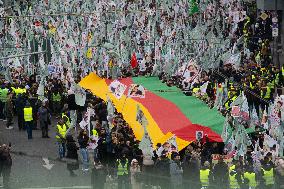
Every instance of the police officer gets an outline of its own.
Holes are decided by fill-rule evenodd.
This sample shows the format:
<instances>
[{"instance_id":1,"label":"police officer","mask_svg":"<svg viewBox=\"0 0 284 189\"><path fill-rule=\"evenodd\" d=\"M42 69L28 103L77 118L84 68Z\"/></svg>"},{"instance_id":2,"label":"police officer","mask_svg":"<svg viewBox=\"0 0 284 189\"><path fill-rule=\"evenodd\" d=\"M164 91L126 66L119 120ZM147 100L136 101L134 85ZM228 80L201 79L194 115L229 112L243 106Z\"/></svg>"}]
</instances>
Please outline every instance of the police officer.
<instances>
[{"instance_id":1,"label":"police officer","mask_svg":"<svg viewBox=\"0 0 284 189\"><path fill-rule=\"evenodd\" d=\"M65 157L65 150L66 152L65 144L66 140L65 142L66 137L67 127L64 123L62 119L61 118L58 122L57 127L56 138L59 149L59 158L61 159Z\"/></svg>"},{"instance_id":2,"label":"police officer","mask_svg":"<svg viewBox=\"0 0 284 189\"><path fill-rule=\"evenodd\" d=\"M59 92L57 92L59 91L55 89L54 93L52 95L52 99L53 109L55 114L58 115L61 108L61 96Z\"/></svg>"},{"instance_id":3,"label":"police officer","mask_svg":"<svg viewBox=\"0 0 284 189\"><path fill-rule=\"evenodd\" d=\"M125 187L123 188L128 189L129 189L129 171L129 164L127 156L126 158L126 153L122 153L122 154L121 158L118 159L116 164L117 168L118 184L118 189L122 189L124 184Z\"/></svg>"},{"instance_id":4,"label":"police officer","mask_svg":"<svg viewBox=\"0 0 284 189\"><path fill-rule=\"evenodd\" d=\"M229 171L230 187L233 188L239 188L238 175L237 168L236 170L236 166L237 165L233 164L229 167Z\"/></svg>"},{"instance_id":5,"label":"police officer","mask_svg":"<svg viewBox=\"0 0 284 189\"><path fill-rule=\"evenodd\" d=\"M24 110L24 116L25 126L27 131L28 137L28 139L32 139L32 135L33 123L33 109L30 104L31 103L27 102L25 107Z\"/></svg>"},{"instance_id":6,"label":"police officer","mask_svg":"<svg viewBox=\"0 0 284 189\"><path fill-rule=\"evenodd\" d=\"M243 175L243 184L242 188L250 188L248 187L255 188L257 186L256 177L256 175L253 169L253 167L249 166L247 167L246 168L246 169Z\"/></svg>"},{"instance_id":7,"label":"police officer","mask_svg":"<svg viewBox=\"0 0 284 189\"><path fill-rule=\"evenodd\" d=\"M206 161L200 170L200 180L202 188L208 188L208 187L210 184L210 163L207 161Z\"/></svg>"}]
</instances>

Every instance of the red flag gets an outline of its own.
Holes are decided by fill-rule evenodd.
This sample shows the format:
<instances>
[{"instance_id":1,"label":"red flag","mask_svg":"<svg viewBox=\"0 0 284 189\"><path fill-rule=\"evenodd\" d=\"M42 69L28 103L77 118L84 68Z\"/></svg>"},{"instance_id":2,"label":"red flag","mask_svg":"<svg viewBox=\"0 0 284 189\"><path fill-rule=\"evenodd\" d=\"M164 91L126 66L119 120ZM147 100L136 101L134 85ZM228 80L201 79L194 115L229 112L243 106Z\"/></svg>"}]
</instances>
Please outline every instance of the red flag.
<instances>
[{"instance_id":1,"label":"red flag","mask_svg":"<svg viewBox=\"0 0 284 189\"><path fill-rule=\"evenodd\" d=\"M131 66L132 68L136 68L138 66L138 62L136 56L136 55L134 52L131 59Z\"/></svg>"}]
</instances>

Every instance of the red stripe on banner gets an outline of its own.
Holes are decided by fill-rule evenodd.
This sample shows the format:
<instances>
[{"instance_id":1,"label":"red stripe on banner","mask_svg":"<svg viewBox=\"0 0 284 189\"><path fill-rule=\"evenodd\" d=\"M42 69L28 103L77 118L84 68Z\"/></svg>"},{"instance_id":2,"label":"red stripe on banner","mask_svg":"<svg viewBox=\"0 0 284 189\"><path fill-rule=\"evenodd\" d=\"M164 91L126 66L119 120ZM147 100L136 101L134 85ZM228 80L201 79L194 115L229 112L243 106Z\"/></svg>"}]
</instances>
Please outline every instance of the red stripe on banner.
<instances>
[{"instance_id":1,"label":"red stripe on banner","mask_svg":"<svg viewBox=\"0 0 284 189\"><path fill-rule=\"evenodd\" d=\"M132 98L140 103L146 108L147 108L149 112L164 134L170 132L174 134L178 137L182 139L190 142L195 140L196 135L196 131L202 131L209 136L210 139L214 141L222 142L221 136L214 132L208 127L200 126L202 125L193 124L182 112L174 103L159 96L146 89L145 98ZM124 94L127 95L129 87L134 81L130 78L125 78L118 80L122 83L128 86L128 87ZM106 80L106 82L108 85L114 80ZM132 110L135 111L137 110Z\"/></svg>"}]
</instances>

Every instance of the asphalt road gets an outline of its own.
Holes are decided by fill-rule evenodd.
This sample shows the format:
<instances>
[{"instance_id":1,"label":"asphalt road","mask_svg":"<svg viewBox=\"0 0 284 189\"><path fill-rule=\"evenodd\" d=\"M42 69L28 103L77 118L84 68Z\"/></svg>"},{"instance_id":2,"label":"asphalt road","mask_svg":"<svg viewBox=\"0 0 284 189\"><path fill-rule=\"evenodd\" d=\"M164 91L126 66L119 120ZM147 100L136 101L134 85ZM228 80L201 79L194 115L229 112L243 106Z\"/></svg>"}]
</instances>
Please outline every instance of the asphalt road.
<instances>
[{"instance_id":1,"label":"asphalt road","mask_svg":"<svg viewBox=\"0 0 284 189\"><path fill-rule=\"evenodd\" d=\"M86 188L90 188L91 183L91 179L90 170L87 174L82 172L81 165L79 170L75 171L78 176L76 177L70 177L65 163L57 160L58 156L57 150L58 150L56 143L55 136L55 132L56 120L52 120L52 127L50 127L49 135L50 137L49 139L41 138L41 130L33 130L33 139L28 141L27 137L27 133L24 131L19 131L17 127L17 117L14 120L14 129L10 130L5 129L6 122L0 121L0 143L7 143L11 142L12 146L12 155L13 163L11 177L11 189L26 188ZM48 158L51 164L55 165L49 170L43 166L45 164L42 158ZM2 185L1 180L0 185Z\"/></svg>"}]
</instances>

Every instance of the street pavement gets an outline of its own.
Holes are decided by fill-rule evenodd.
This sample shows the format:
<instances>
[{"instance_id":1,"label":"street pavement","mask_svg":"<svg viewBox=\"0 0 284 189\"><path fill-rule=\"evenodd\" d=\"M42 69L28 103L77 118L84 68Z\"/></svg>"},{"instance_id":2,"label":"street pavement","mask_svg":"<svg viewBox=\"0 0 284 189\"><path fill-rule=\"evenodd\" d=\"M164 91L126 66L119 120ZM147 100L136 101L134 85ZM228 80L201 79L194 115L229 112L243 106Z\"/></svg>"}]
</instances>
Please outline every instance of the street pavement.
<instances>
[{"instance_id":1,"label":"street pavement","mask_svg":"<svg viewBox=\"0 0 284 189\"><path fill-rule=\"evenodd\" d=\"M17 117L14 120L14 129L10 130L7 130L4 121L0 121L0 143L7 143L11 142L12 146L12 153L11 153L13 161L11 177L11 189L26 188L24 189L39 188L48 188L52 189L63 188L91 188L91 177L90 170L88 173L84 173L81 169L81 164L79 170L75 171L78 176L76 177L70 177L65 163L57 160L58 156L57 152L58 148L56 144L55 135L56 120L52 119L52 126L50 126L49 134L50 138L41 138L41 130L33 130L33 139L28 141L26 131L19 131L17 127ZM44 160L53 165L43 167L47 164L44 161ZM0 185L2 185L1 180Z\"/></svg>"}]
</instances>

